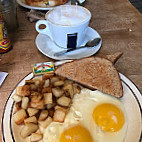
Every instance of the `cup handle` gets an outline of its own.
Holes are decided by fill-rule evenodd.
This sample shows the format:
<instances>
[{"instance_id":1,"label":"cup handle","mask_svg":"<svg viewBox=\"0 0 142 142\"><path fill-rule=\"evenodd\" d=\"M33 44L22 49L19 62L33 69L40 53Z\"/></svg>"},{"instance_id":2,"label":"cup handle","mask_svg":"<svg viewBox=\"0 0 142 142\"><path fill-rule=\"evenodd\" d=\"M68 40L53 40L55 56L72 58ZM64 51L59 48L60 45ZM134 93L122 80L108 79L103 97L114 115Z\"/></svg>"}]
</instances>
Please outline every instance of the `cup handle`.
<instances>
[{"instance_id":1,"label":"cup handle","mask_svg":"<svg viewBox=\"0 0 142 142\"><path fill-rule=\"evenodd\" d=\"M40 20L36 22L35 29L36 27L37 32L44 34L48 35L47 34L48 29L49 31L48 22L45 20ZM42 25L42 24L46 26L44 29L40 29L39 26Z\"/></svg>"}]
</instances>

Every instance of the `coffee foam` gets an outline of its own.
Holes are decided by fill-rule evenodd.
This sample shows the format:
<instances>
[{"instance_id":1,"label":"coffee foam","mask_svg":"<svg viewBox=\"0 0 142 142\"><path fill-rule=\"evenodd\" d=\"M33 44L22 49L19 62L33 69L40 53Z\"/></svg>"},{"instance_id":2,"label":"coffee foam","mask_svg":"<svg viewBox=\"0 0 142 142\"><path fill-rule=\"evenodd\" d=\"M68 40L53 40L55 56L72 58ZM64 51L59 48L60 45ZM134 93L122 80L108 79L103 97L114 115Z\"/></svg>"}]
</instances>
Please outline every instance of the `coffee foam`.
<instances>
[{"instance_id":1,"label":"coffee foam","mask_svg":"<svg viewBox=\"0 0 142 142\"><path fill-rule=\"evenodd\" d=\"M84 22L90 18L91 16L90 12L86 9L82 7L76 6L60 6L58 7L53 10L49 12L48 17L47 19L51 22L58 25L68 26L72 26L80 24Z\"/></svg>"}]
</instances>

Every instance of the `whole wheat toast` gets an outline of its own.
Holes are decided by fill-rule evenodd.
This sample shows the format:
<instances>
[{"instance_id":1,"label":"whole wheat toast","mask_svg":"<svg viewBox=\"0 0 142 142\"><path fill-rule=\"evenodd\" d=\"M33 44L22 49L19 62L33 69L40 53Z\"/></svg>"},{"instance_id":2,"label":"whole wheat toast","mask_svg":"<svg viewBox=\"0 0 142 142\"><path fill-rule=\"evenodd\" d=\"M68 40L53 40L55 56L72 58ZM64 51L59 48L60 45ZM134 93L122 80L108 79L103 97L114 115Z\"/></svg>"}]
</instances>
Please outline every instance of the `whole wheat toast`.
<instances>
[{"instance_id":1,"label":"whole wheat toast","mask_svg":"<svg viewBox=\"0 0 142 142\"><path fill-rule=\"evenodd\" d=\"M109 60L114 64L122 55L124 53L120 52L117 52L117 53L106 55L103 57Z\"/></svg>"},{"instance_id":2,"label":"whole wheat toast","mask_svg":"<svg viewBox=\"0 0 142 142\"><path fill-rule=\"evenodd\" d=\"M119 98L123 96L123 91L122 86L119 75L115 67L114 67L112 62L104 58L98 57L87 57L89 58L84 58L80 59L67 63L64 64L60 66L55 70L55 74L62 76L77 82L91 89L96 89L100 91L111 95Z\"/></svg>"}]
</instances>

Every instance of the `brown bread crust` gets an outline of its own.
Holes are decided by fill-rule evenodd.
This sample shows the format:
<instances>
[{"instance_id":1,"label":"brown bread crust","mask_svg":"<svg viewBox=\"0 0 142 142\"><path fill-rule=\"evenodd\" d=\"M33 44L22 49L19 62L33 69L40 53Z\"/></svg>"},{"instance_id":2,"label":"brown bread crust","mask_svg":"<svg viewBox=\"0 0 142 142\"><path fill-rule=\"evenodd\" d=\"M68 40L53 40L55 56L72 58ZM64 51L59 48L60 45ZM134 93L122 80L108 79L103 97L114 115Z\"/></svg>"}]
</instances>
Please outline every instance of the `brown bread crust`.
<instances>
[{"instance_id":1,"label":"brown bread crust","mask_svg":"<svg viewBox=\"0 0 142 142\"><path fill-rule=\"evenodd\" d=\"M95 89L100 90L100 91L111 95L117 97L121 97L123 96L123 92L122 85L120 79L120 77L116 69L110 61L104 58L96 57L88 57L90 58L85 58L73 61L69 63L64 64L59 67L55 70L55 74L62 76L80 83L81 84L91 89Z\"/></svg>"},{"instance_id":2,"label":"brown bread crust","mask_svg":"<svg viewBox=\"0 0 142 142\"><path fill-rule=\"evenodd\" d=\"M109 55L106 55L105 58L109 60L114 64L122 55L124 53L120 52L117 52L117 53Z\"/></svg>"}]
</instances>

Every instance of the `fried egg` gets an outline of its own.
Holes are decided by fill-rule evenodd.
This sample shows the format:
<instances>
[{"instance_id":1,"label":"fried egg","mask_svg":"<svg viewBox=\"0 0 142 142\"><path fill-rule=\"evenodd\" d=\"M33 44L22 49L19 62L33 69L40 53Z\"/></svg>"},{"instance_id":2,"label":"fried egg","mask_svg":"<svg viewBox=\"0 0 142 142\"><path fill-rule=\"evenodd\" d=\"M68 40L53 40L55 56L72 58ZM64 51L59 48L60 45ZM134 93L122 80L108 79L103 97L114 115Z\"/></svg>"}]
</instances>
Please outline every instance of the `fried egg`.
<instances>
[{"instance_id":1,"label":"fried egg","mask_svg":"<svg viewBox=\"0 0 142 142\"><path fill-rule=\"evenodd\" d=\"M125 138L125 136L127 129L127 118L125 110L121 101L118 99L112 96L108 95L96 90L97 91L92 91L88 89L82 89L81 93L74 96L70 110L66 116L64 123L52 122L45 130L43 140L45 142L123 142Z\"/></svg>"}]
</instances>

